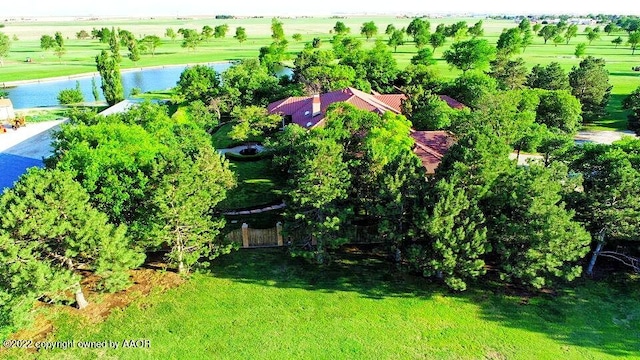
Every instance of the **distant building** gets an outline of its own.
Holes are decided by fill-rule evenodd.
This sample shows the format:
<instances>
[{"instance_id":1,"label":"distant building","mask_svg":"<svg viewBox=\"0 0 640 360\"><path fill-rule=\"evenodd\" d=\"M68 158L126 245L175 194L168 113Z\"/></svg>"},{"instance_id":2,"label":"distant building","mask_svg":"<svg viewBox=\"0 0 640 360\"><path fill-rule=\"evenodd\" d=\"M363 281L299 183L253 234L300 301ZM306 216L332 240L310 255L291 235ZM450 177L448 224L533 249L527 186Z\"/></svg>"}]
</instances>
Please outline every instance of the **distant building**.
<instances>
[{"instance_id":1,"label":"distant building","mask_svg":"<svg viewBox=\"0 0 640 360\"><path fill-rule=\"evenodd\" d=\"M0 98L0 121L5 121L10 120L15 118L15 114L14 110L13 105L10 99L8 99Z\"/></svg>"}]
</instances>

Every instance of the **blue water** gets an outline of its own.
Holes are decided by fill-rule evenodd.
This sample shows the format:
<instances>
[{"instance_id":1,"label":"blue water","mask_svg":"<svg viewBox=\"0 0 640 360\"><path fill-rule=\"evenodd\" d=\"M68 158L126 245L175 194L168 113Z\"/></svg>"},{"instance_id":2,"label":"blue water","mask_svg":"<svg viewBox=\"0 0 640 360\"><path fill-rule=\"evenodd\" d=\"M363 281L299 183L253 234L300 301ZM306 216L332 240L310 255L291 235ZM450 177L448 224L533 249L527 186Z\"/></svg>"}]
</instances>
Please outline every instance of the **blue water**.
<instances>
[{"instance_id":1,"label":"blue water","mask_svg":"<svg viewBox=\"0 0 640 360\"><path fill-rule=\"evenodd\" d=\"M8 154L0 153L0 175L0 195L5 188L10 188L28 168L36 166L39 167L43 167L44 163L40 160L19 156Z\"/></svg>"},{"instance_id":2,"label":"blue water","mask_svg":"<svg viewBox=\"0 0 640 360\"><path fill-rule=\"evenodd\" d=\"M61 90L75 88L77 80L80 84L80 87L84 95L85 101L95 101L92 92L91 77L83 77L66 80L46 81L22 85L12 88L4 89L8 92L15 109L51 106L59 105L57 98L58 94ZM155 90L163 90L171 88L175 86L181 73L187 66L166 66L166 67L123 72L122 77L123 85L126 97L130 97L131 88L139 88L143 92ZM232 63L218 63L209 65L219 73L230 67ZM100 86L102 81L99 76L94 76L100 94L101 100L104 100Z\"/></svg>"}]
</instances>

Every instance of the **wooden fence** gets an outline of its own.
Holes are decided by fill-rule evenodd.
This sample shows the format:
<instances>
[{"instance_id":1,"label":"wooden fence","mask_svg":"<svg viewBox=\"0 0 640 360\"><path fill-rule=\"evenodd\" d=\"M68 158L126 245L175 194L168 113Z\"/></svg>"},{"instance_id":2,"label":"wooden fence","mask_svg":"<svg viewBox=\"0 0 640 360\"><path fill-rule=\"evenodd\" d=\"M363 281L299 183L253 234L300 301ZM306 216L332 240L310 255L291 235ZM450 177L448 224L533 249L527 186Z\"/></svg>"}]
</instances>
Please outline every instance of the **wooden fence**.
<instances>
[{"instance_id":1,"label":"wooden fence","mask_svg":"<svg viewBox=\"0 0 640 360\"><path fill-rule=\"evenodd\" d=\"M241 244L243 248L284 246L284 242L282 232L282 223L278 222L274 228L258 229L250 228L248 224L243 223L241 228L232 231L226 235L229 240ZM346 229L346 236L350 239L349 244L369 244L382 243L383 239L376 233L377 229L376 226L359 226L353 225ZM313 238L310 245L316 245Z\"/></svg>"},{"instance_id":2,"label":"wooden fence","mask_svg":"<svg viewBox=\"0 0 640 360\"><path fill-rule=\"evenodd\" d=\"M347 237L352 240L348 244L371 244L382 243L383 241L377 232L378 230L376 225L371 225L363 226L353 225L347 228Z\"/></svg>"},{"instance_id":3,"label":"wooden fence","mask_svg":"<svg viewBox=\"0 0 640 360\"><path fill-rule=\"evenodd\" d=\"M248 224L244 223L240 229L234 230L227 235L227 238L231 241L241 244L243 248L259 247L282 246L284 245L282 234L282 225L279 221L275 227L266 229L257 229L249 228Z\"/></svg>"}]
</instances>

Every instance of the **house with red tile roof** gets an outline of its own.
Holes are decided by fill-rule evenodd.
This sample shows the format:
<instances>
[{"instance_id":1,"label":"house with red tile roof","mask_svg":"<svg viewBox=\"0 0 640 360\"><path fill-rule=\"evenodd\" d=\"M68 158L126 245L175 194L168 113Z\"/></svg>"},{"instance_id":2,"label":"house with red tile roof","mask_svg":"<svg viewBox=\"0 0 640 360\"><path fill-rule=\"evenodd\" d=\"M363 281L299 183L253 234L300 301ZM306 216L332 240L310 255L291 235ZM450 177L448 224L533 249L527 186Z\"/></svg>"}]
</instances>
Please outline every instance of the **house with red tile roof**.
<instances>
[{"instance_id":1,"label":"house with red tile roof","mask_svg":"<svg viewBox=\"0 0 640 360\"><path fill-rule=\"evenodd\" d=\"M408 97L404 94L381 94L377 93L369 94L350 87L322 94L316 94L312 96L290 97L269 104L267 108L270 114L279 114L283 116L283 125L294 123L308 129L323 125L327 109L332 103L343 102L349 103L360 109L370 111L381 115L388 111L398 114L402 114L401 105L403 100ZM455 138L451 133L444 131L412 131L411 135L415 142L415 152L421 160L429 175L434 173L436 168L447 151L455 142ZM457 109L465 108L465 105L446 95L439 95L450 107Z\"/></svg>"},{"instance_id":2,"label":"house with red tile roof","mask_svg":"<svg viewBox=\"0 0 640 360\"><path fill-rule=\"evenodd\" d=\"M426 170L427 175L430 175L434 174L436 169L449 149L457 142L453 134L447 131L412 131L411 136L414 140L415 143L414 152L420 159Z\"/></svg>"},{"instance_id":3,"label":"house with red tile roof","mask_svg":"<svg viewBox=\"0 0 640 360\"><path fill-rule=\"evenodd\" d=\"M377 113L381 115L388 111L398 114L402 112L401 107L402 101L407 98L405 94L368 94L354 88L348 87L343 89L321 94L316 94L312 96L292 97L286 98L269 104L267 108L270 114L279 114L283 116L285 120L285 124L294 123L308 129L322 124L328 107L332 104L338 102L344 102L349 103L360 109ZM440 98L447 103L450 107L458 109L466 107L465 105L446 95L440 95Z\"/></svg>"}]
</instances>

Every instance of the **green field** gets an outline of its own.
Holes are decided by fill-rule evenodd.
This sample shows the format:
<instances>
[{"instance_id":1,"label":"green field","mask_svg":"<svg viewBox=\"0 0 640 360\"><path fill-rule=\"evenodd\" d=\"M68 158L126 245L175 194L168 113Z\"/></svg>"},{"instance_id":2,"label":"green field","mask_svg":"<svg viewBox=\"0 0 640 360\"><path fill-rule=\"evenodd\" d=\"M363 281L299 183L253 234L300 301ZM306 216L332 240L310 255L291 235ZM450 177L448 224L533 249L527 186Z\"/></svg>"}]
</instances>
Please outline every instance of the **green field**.
<instances>
[{"instance_id":1,"label":"green field","mask_svg":"<svg viewBox=\"0 0 640 360\"><path fill-rule=\"evenodd\" d=\"M95 57L106 45L94 40L75 40L75 33L83 29L90 32L92 28L113 27L127 29L139 36L154 34L163 38L163 44L158 48L155 56L144 55L140 61L134 63L125 57L122 64L123 69L174 64L198 63L238 59L257 56L259 48L270 43L270 18L219 20L202 18L179 20L175 19L87 20L71 22L10 22L1 30L11 37L15 35L20 39L12 44L11 52L0 71L0 83L95 72ZM610 41L618 36L627 37L625 32L609 35L602 33L600 39L587 46L586 54L606 59L613 87L609 110L610 115L594 124L587 124L594 129L624 129L626 125L626 115L620 108L622 99L640 85L640 72L631 71L632 66L640 66L640 52L633 56L627 44L616 48ZM541 37L536 37L533 44L522 54L529 68L536 64L545 65L553 61L559 62L567 71L580 62L573 55L577 43L588 42L583 32L584 26L580 26L579 35L571 40L569 45L554 46L550 41L545 46ZM301 43L289 38L289 51L292 56L303 48L304 44L316 37L321 38L326 47L331 35L329 31L338 19L329 18L299 18L295 19L282 19L285 31L289 37L295 33L303 34ZM190 28L200 30L205 25L214 26L227 23L230 29L225 39L213 39L204 43L193 52L180 47L179 37L175 42L164 37L166 28ZM374 20L382 33L390 22L398 28L407 26L411 19L390 17L354 17L340 20L352 29L352 33L358 33L362 23L368 20ZM39 38L45 34L53 35L57 31L61 31L66 40L67 53L59 60L51 51L45 52L40 49ZM485 38L495 44L502 28L516 26L514 21L484 19ZM442 53L451 43L450 38L443 48L438 48L435 55L439 60L435 66L444 78L454 78L460 71L451 68L441 59ZM399 47L395 55L401 67L405 67L417 50L413 43L409 42ZM480 18L447 18L443 19L431 19L432 29L440 22L447 24L464 19L470 26ZM241 44L231 37L238 25L247 28L248 40ZM33 58L32 64L23 61L28 57ZM386 35L379 35L380 39L386 40ZM366 45L371 46L374 41L367 41Z\"/></svg>"},{"instance_id":2,"label":"green field","mask_svg":"<svg viewBox=\"0 0 640 360\"><path fill-rule=\"evenodd\" d=\"M229 210L245 208L253 208L274 203L282 198L281 188L283 184L279 182L269 159L262 159L264 160L242 162L234 161L230 161L230 169L236 174L237 182L237 186L228 192L227 198L218 205L219 209Z\"/></svg>"},{"instance_id":3,"label":"green field","mask_svg":"<svg viewBox=\"0 0 640 360\"><path fill-rule=\"evenodd\" d=\"M505 294L503 288L472 289L463 294L450 293L419 278L396 272L384 260L368 255L352 253L323 268L290 258L281 248L256 250L241 250L215 261L211 275L197 275L190 281L165 293L142 298L124 310L115 312L103 323L92 325L78 316L60 315L54 320L55 334L47 340L110 341L121 342L125 339L150 339L150 348L139 349L95 350L81 349L42 351L36 357L44 359L89 359L102 358L159 359L482 359L640 359L640 291L632 279L611 283L586 280L555 294L533 296ZM14 358L25 358L25 353L13 352Z\"/></svg>"}]
</instances>

